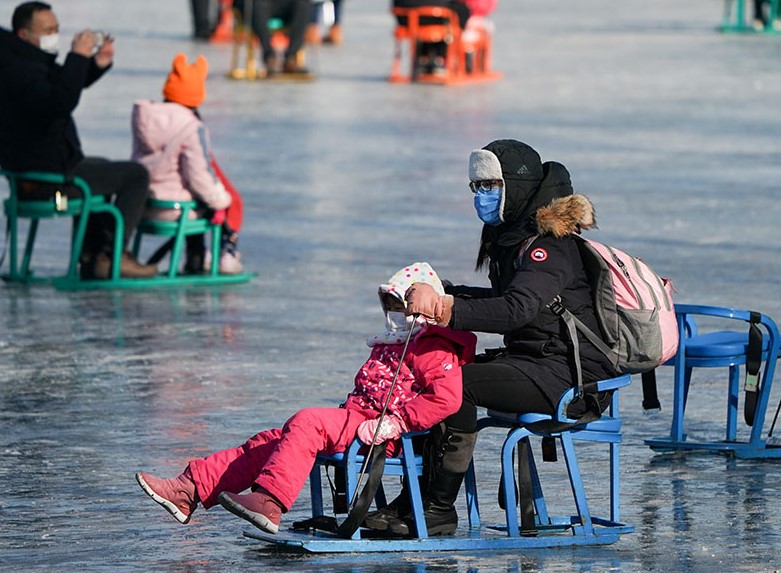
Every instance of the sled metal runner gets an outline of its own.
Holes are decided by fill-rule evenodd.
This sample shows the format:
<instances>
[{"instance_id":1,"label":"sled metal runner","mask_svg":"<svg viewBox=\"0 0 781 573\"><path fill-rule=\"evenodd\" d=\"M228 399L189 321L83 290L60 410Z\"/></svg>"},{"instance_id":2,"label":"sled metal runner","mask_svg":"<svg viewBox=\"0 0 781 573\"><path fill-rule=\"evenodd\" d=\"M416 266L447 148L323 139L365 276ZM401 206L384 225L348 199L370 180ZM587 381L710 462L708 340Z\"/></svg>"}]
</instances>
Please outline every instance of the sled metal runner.
<instances>
[{"instance_id":1,"label":"sled metal runner","mask_svg":"<svg viewBox=\"0 0 781 573\"><path fill-rule=\"evenodd\" d=\"M276 535L257 530L243 532L245 537L294 552L315 553L340 553L462 551L545 548L612 544L619 540L622 534L633 532L634 526L620 522L619 487L619 446L621 439L621 422L618 416L618 389L631 383L628 375L597 383L597 391L612 391L611 406L598 420L582 423L566 418L567 407L576 395L573 388L561 398L555 415L501 413L492 411L478 422L478 431L490 428L508 429L508 433L501 448L502 505L505 509L505 524L487 524L481 523L474 461L470 464L464 482L468 521L454 535L428 537L425 528L417 525L424 522L421 494L416 485L423 468L423 459L413 451L413 433L402 435L402 455L387 459L382 475L403 476L408 483L415 522L414 537L394 538L363 528L348 539L324 531L281 529ZM529 443L531 438L555 441L561 448L575 506L573 515L556 516L549 515L537 466ZM598 465L608 469L609 479L600 481L609 484L609 517L592 517L575 450L575 440L606 444L609 450L609 463ZM323 516L321 470L329 465L345 472L347 498L352 497L363 460L357 440L346 452L329 456L319 455L310 476L310 485L313 517ZM380 488L375 498L378 508L385 504L384 491ZM558 426L546 426L538 422L558 422ZM519 520L519 500L522 514Z\"/></svg>"},{"instance_id":2,"label":"sled metal runner","mask_svg":"<svg viewBox=\"0 0 781 573\"><path fill-rule=\"evenodd\" d=\"M501 529L488 527L472 528L452 536L406 539L379 539L375 538L345 539L323 532L305 533L280 530L279 534L270 534L260 531L244 532L245 537L278 546L289 550L310 553L375 553L403 551L407 552L416 551L424 552L435 551L466 551L563 547L579 545L609 545L619 540L620 534L633 532L633 527L611 525L602 532L585 539L577 534L561 533L531 537L509 537Z\"/></svg>"}]
</instances>

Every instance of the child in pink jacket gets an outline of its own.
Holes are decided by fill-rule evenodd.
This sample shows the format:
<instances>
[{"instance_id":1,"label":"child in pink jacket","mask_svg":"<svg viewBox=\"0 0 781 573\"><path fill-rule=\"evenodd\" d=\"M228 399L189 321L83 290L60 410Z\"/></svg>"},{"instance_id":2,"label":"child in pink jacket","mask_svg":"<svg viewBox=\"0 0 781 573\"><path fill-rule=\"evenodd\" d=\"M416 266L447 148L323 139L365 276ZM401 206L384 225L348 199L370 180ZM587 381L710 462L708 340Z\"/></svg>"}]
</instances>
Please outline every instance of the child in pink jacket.
<instances>
[{"instance_id":1,"label":"child in pink jacket","mask_svg":"<svg viewBox=\"0 0 781 573\"><path fill-rule=\"evenodd\" d=\"M482 36L492 37L494 30L494 23L487 17L496 10L498 0L464 0L470 11L470 17L464 29L462 36L462 41L466 46L468 53L468 58L472 55L469 52L469 47L478 43ZM471 64L468 59L467 68L469 68Z\"/></svg>"},{"instance_id":2,"label":"child in pink jacket","mask_svg":"<svg viewBox=\"0 0 781 573\"><path fill-rule=\"evenodd\" d=\"M217 452L205 458L192 460L177 478L161 479L145 473L136 473L136 479L144 491L182 523L188 523L199 502L207 509L219 503L233 513L268 533L277 533L282 514L290 509L308 478L318 453L330 454L345 451L356 437L365 443L371 442L406 340L411 328L412 334L386 414L381 423L376 444L389 440L388 456L398 451L398 439L403 432L429 429L460 409L462 388L461 366L474 358L476 341L474 333L439 327L404 315L404 297L408 287L417 282L429 283L437 292L444 294L442 283L428 263L415 263L397 272L378 290L385 315L386 331L366 340L371 349L369 358L356 375L354 389L340 407L303 409L287 420L283 427L260 432L240 446ZM251 488L251 493L240 493Z\"/></svg>"},{"instance_id":3,"label":"child in pink jacket","mask_svg":"<svg viewBox=\"0 0 781 573\"><path fill-rule=\"evenodd\" d=\"M222 245L219 267L222 274L234 274L242 271L237 244L242 218L242 205L241 198L219 168L210 147L208 129L201 119L197 109L205 98L205 83L208 71L208 62L201 56L190 66L184 54L177 54L163 90L164 102L144 100L135 102L132 115L133 148L132 159L144 165L150 173L150 197L167 201L198 201L205 207L198 215L203 216L208 211L212 212L215 221L222 224ZM187 237L187 259L185 270L189 272L205 271L205 248L202 236ZM147 217L176 221L179 211L167 209L147 211Z\"/></svg>"}]
</instances>

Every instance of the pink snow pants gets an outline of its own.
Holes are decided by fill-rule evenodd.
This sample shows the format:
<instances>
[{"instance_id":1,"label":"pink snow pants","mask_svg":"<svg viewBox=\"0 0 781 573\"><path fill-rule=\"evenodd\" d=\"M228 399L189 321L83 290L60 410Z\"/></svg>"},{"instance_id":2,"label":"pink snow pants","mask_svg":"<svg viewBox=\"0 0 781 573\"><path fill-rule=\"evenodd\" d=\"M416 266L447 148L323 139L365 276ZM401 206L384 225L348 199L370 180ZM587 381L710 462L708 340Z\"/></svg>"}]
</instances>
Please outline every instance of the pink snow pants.
<instances>
[{"instance_id":1,"label":"pink snow pants","mask_svg":"<svg viewBox=\"0 0 781 573\"><path fill-rule=\"evenodd\" d=\"M282 429L276 428L258 433L241 446L217 452L204 458L191 461L189 465L202 504L207 509L217 504L217 496L224 491L239 493L256 484L270 493L289 511L308 478L318 453L330 454L346 450L355 437L358 426L367 419L376 417L377 413L339 408L307 408L296 413L287 421Z\"/></svg>"}]
</instances>

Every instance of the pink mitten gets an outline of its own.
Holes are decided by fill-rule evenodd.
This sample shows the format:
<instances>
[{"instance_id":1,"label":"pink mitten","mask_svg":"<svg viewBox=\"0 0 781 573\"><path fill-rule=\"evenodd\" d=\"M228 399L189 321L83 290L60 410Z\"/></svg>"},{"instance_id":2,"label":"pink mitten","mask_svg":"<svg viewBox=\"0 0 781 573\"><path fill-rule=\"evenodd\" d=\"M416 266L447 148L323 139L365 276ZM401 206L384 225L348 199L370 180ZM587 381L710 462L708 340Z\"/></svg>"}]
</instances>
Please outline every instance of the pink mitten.
<instances>
[{"instance_id":1,"label":"pink mitten","mask_svg":"<svg viewBox=\"0 0 781 573\"><path fill-rule=\"evenodd\" d=\"M358 439L365 444L371 444L374 438L375 432L377 433L375 445L380 444L386 441L397 439L403 433L407 431L406 426L402 420L396 416L392 415L388 415L383 418L378 432L377 429L379 418L367 420L360 424L356 432Z\"/></svg>"},{"instance_id":2,"label":"pink mitten","mask_svg":"<svg viewBox=\"0 0 781 573\"><path fill-rule=\"evenodd\" d=\"M226 218L226 210L222 209L214 212L211 219L211 223L221 225L225 222Z\"/></svg>"}]
</instances>

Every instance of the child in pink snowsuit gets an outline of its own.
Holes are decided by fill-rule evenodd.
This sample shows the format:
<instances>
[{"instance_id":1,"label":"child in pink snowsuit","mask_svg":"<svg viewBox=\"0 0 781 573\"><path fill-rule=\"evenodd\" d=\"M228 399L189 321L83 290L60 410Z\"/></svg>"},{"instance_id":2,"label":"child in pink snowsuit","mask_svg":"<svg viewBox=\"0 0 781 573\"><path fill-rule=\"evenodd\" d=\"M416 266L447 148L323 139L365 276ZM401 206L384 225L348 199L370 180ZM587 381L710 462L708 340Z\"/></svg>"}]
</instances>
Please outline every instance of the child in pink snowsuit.
<instances>
[{"instance_id":1,"label":"child in pink snowsuit","mask_svg":"<svg viewBox=\"0 0 781 573\"><path fill-rule=\"evenodd\" d=\"M381 423L375 443L388 442L388 456L398 451L400 434L428 429L460 409L462 387L461 366L473 359L476 342L475 334L440 327L405 316L403 297L408 288L416 282L426 282L444 295L441 281L427 263L415 263L397 272L379 291L386 319L386 331L367 340L371 350L369 358L356 375L354 388L340 408L306 408L293 415L282 427L260 432L238 447L217 452L205 458L192 460L180 476L170 479L160 479L145 473L136 473L136 479L144 491L183 524L189 521L199 502L207 509L218 503L268 533L277 533L282 513L290 509L307 479L318 453L330 454L345 451L356 437L365 443L371 443L409 332L414 329L386 413ZM251 493L240 494L251 487Z\"/></svg>"}]
</instances>

